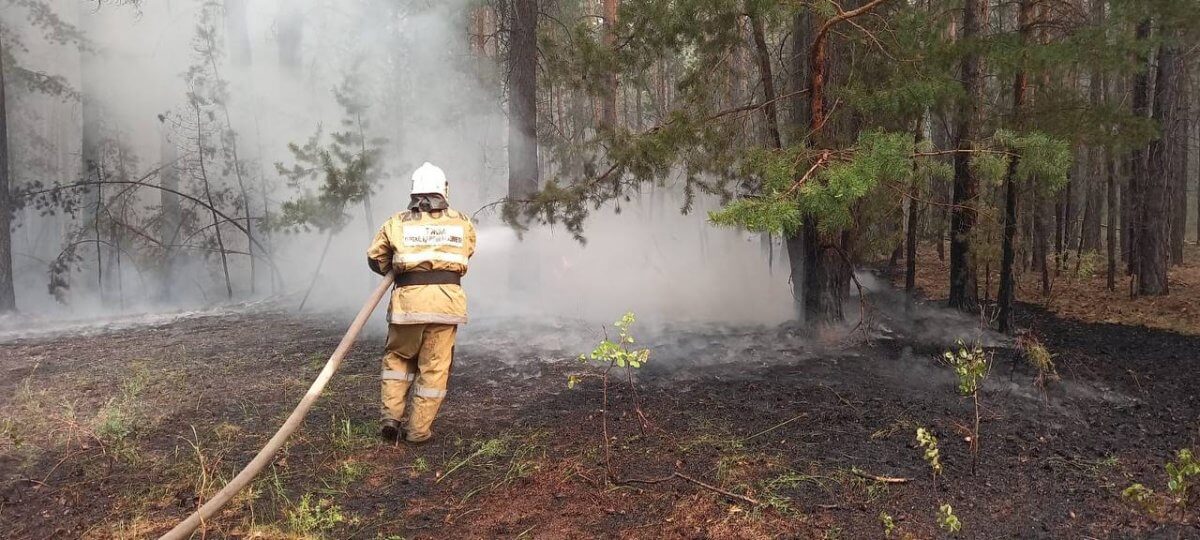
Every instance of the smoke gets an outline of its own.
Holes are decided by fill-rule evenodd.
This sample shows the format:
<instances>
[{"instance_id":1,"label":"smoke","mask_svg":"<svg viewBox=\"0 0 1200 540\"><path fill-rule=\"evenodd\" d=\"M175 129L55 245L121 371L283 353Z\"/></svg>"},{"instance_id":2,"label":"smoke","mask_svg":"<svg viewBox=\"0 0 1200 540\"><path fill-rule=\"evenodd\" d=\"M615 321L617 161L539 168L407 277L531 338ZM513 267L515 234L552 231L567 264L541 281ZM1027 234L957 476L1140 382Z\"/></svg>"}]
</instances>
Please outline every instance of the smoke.
<instances>
[{"instance_id":1,"label":"smoke","mask_svg":"<svg viewBox=\"0 0 1200 540\"><path fill-rule=\"evenodd\" d=\"M84 31L93 49L33 42L22 59L38 70L62 75L85 96L82 101L57 101L25 95L16 106L38 111L53 165L44 174L18 170L17 181L74 181L84 176L81 142L87 108L100 138L117 141L136 162L129 173L135 177L189 152L190 134L159 117L187 110L189 88L182 74L202 61L195 39L207 8L223 52L216 67L227 86L230 121L252 194L249 212L256 217L315 186L290 186L275 172L275 162L290 163L289 143L302 143L318 130L339 131L344 114L332 91L350 75L357 76L367 102L368 138L383 140L384 180L367 207L346 208L351 220L340 232L258 233L260 241L271 246L276 273L259 264L257 279L251 284L249 258L242 253L228 256L235 303L270 297L289 309L307 296L305 311L348 311L356 308L378 278L366 270L365 248L381 223L407 203L408 175L416 165L429 160L445 169L451 183L451 205L469 214L505 195L507 180L503 74L495 58L482 58L469 48L468 23L472 2L277 0L228 0L215 12L202 1L142 2L140 8L51 0L51 8ZM479 248L465 282L474 319L495 322L517 316L605 323L633 310L642 321L715 321L772 324L792 317L792 299L784 258L758 236L711 227L704 217L717 201L700 200L693 215L679 214L680 191L668 185L625 204L598 209L588 223L584 245L554 227L536 227L519 237L489 212L480 213ZM170 310L189 310L227 303L219 257L196 249L174 258L169 278L162 271L165 263L129 247L100 246L105 262L98 268L86 227L91 215L86 208L75 216L43 216L29 209L17 217L23 227L15 237L19 307L23 312L62 320ZM48 293L47 267L70 243L81 241L69 288L58 300ZM138 188L134 214L152 215L162 196L154 189ZM244 234L225 223L221 229L232 251L251 251ZM214 174L216 187L236 190L235 177L226 169ZM211 223L201 209L184 200L200 227ZM236 196L221 206L230 216L241 217Z\"/></svg>"}]
</instances>

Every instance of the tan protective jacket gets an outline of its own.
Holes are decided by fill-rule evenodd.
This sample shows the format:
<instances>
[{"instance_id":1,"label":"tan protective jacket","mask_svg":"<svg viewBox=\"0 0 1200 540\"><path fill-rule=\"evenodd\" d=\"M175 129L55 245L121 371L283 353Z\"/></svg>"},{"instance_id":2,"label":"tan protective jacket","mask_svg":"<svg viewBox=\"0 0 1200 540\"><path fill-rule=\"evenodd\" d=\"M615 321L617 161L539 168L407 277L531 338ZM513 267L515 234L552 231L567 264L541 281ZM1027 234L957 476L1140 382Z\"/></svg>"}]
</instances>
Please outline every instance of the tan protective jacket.
<instances>
[{"instance_id":1,"label":"tan protective jacket","mask_svg":"<svg viewBox=\"0 0 1200 540\"><path fill-rule=\"evenodd\" d=\"M448 271L464 275L467 271L469 258L473 255L476 244L475 228L467 216L453 209L431 212L401 211L383 224L367 252L369 265L373 271L384 275L391 267L398 275L405 272ZM430 285L413 285L394 288L388 310L388 319L391 324L463 324L467 322L466 295L459 284L434 284Z\"/></svg>"}]
</instances>

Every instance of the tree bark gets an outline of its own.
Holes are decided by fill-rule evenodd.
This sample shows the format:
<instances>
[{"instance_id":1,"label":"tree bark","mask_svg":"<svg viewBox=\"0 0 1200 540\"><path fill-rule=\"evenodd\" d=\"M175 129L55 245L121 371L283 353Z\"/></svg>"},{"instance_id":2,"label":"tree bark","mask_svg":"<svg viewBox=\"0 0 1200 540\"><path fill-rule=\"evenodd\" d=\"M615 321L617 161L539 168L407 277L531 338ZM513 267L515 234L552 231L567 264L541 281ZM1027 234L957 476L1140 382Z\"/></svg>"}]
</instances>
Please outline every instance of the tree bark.
<instances>
[{"instance_id":1,"label":"tree bark","mask_svg":"<svg viewBox=\"0 0 1200 540\"><path fill-rule=\"evenodd\" d=\"M916 266L919 218L919 198L920 192L917 180L914 175L913 183L910 189L910 196L908 201L907 220L905 230L905 257L906 261L905 276L906 307L911 308L913 297L916 291ZM918 120L915 131L914 140L918 145L924 140L925 128L924 116ZM913 166L914 172L917 168L917 161L914 159Z\"/></svg>"},{"instance_id":2,"label":"tree bark","mask_svg":"<svg viewBox=\"0 0 1200 540\"><path fill-rule=\"evenodd\" d=\"M605 75L604 87L606 92L602 97L601 101L600 128L605 129L613 129L618 125L617 100L619 93L619 77L618 72L614 69ZM616 54L616 33L619 9L619 0L602 0L603 16L603 33L602 38L604 46L609 49L612 54Z\"/></svg>"},{"instance_id":3,"label":"tree bark","mask_svg":"<svg viewBox=\"0 0 1200 540\"><path fill-rule=\"evenodd\" d=\"M999 316L998 328L1001 333L1010 333L1013 328L1013 310L1016 294L1014 274L1016 236L1019 224L1017 202L1019 196L1016 177L1021 156L1012 156L1005 179L1005 206L1003 226L1002 255L999 290L997 296L999 308ZM1015 129L1020 130L1024 123L1024 109L1029 80L1023 65L1014 76L1013 91L1012 120ZM1033 23L1033 0L1020 0L1018 20L1020 38L1022 47L1028 45Z\"/></svg>"},{"instance_id":4,"label":"tree bark","mask_svg":"<svg viewBox=\"0 0 1200 540\"><path fill-rule=\"evenodd\" d=\"M770 50L767 46L761 14L751 13L749 17L751 24L753 39L756 49L756 58L758 63L760 76L764 94L764 101L763 114L770 144L775 148L782 148L782 143L779 125L776 102L776 93L770 55Z\"/></svg>"},{"instance_id":5,"label":"tree bark","mask_svg":"<svg viewBox=\"0 0 1200 540\"><path fill-rule=\"evenodd\" d=\"M1168 277L1171 206L1169 202L1171 187L1174 182L1174 158L1170 139L1177 136L1178 116L1178 79L1181 75L1181 59L1179 51L1164 33L1169 40L1158 48L1158 66L1154 95L1153 116L1162 129L1161 135L1150 143L1148 153L1148 175L1138 180L1141 191L1141 226L1137 241L1138 272L1137 277L1137 294L1146 296L1155 295L1166 295L1169 291Z\"/></svg>"},{"instance_id":6,"label":"tree bark","mask_svg":"<svg viewBox=\"0 0 1200 540\"><path fill-rule=\"evenodd\" d=\"M1107 253L1107 286L1110 291L1116 291L1116 281L1117 265L1119 260L1117 243L1118 239L1117 220L1120 205L1118 200L1117 179L1117 164L1113 156L1107 156L1106 172L1107 202L1107 229L1106 233Z\"/></svg>"},{"instance_id":7,"label":"tree bark","mask_svg":"<svg viewBox=\"0 0 1200 540\"><path fill-rule=\"evenodd\" d=\"M814 33L812 13L806 9L799 9L792 18L792 67L791 130L797 138L803 137L809 123L809 102L806 96L802 96L801 90L807 88L808 54ZM793 291L793 301L797 319L808 321L805 316L807 311L804 301L807 268L804 261L806 256L804 232L809 223L804 222L801 230L786 236L785 240L790 272L789 278ZM802 140L791 144L804 144Z\"/></svg>"},{"instance_id":8,"label":"tree bark","mask_svg":"<svg viewBox=\"0 0 1200 540\"><path fill-rule=\"evenodd\" d=\"M1187 202L1190 123L1190 77L1186 60L1181 58L1177 61L1176 74L1170 80L1174 102L1169 111L1175 116L1170 123L1162 126L1168 159L1168 172L1167 177L1170 207L1170 263L1176 266L1183 263L1184 247L1187 229Z\"/></svg>"},{"instance_id":9,"label":"tree bark","mask_svg":"<svg viewBox=\"0 0 1200 540\"><path fill-rule=\"evenodd\" d=\"M12 206L10 176L10 163L8 145L8 131L6 99L6 82L4 76L5 67L4 60L5 51L2 36L0 36L0 313L8 313L16 310L15 289L13 277L11 227L14 210Z\"/></svg>"},{"instance_id":10,"label":"tree bark","mask_svg":"<svg viewBox=\"0 0 1200 540\"><path fill-rule=\"evenodd\" d=\"M1137 147L1130 153L1128 196L1122 199L1129 203L1124 205L1127 210L1125 222L1128 240L1123 246L1127 251L1129 274L1137 278L1141 273L1140 265L1141 257L1139 253L1145 232L1144 208L1145 200L1144 186L1147 181L1148 171L1147 152L1145 147ZM1141 118L1149 117L1150 105L1150 71L1149 58L1137 53L1136 60L1138 70L1133 78L1132 97L1132 115ZM1149 40L1152 30L1151 21L1147 19L1139 22L1136 32L1136 40L1143 42Z\"/></svg>"},{"instance_id":11,"label":"tree bark","mask_svg":"<svg viewBox=\"0 0 1200 540\"><path fill-rule=\"evenodd\" d=\"M1055 275L1058 276L1061 272L1065 255L1064 244L1064 240L1067 236L1067 230L1066 217L1069 212L1068 206L1070 197L1071 178L1069 176L1064 191L1057 195L1055 203L1054 240L1055 255L1054 260Z\"/></svg>"},{"instance_id":12,"label":"tree bark","mask_svg":"<svg viewBox=\"0 0 1200 540\"><path fill-rule=\"evenodd\" d=\"M975 51L966 53L961 63L962 84L966 98L960 111L956 147L959 151L954 158L954 188L951 215L950 283L949 306L968 312L974 311L978 302L975 271L971 259L971 239L977 219L976 199L979 195L979 182L970 166L970 152L979 136L980 118L984 97L985 86L982 55ZM962 40L966 41L978 38L983 34L988 15L988 0L964 0Z\"/></svg>"},{"instance_id":13,"label":"tree bark","mask_svg":"<svg viewBox=\"0 0 1200 540\"><path fill-rule=\"evenodd\" d=\"M526 198L536 193L539 185L536 97L537 93L537 51L536 30L538 13L536 0L513 0L511 7L511 29L509 57L510 68L509 87L509 121L508 148L509 170L508 192L511 198Z\"/></svg>"},{"instance_id":14,"label":"tree bark","mask_svg":"<svg viewBox=\"0 0 1200 540\"><path fill-rule=\"evenodd\" d=\"M1041 281L1041 293L1045 297L1051 293L1051 284L1048 260L1049 256L1049 233L1046 221L1047 205L1043 198L1034 189L1032 211L1034 215L1033 224L1033 253L1035 269L1040 273Z\"/></svg>"}]
</instances>

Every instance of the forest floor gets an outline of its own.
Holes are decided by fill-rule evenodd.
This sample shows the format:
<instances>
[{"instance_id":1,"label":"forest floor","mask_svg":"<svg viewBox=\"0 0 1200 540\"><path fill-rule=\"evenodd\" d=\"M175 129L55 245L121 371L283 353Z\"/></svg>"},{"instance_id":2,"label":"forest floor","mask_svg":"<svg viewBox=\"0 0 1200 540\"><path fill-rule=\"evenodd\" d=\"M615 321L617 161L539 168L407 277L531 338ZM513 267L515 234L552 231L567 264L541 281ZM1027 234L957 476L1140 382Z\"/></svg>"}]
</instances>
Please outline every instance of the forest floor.
<instances>
[{"instance_id":1,"label":"forest floor","mask_svg":"<svg viewBox=\"0 0 1200 540\"><path fill-rule=\"evenodd\" d=\"M1130 293L1132 284L1118 261L1115 290L1107 289L1107 259L1103 253L1089 253L1077 258L1074 251L1065 256L1060 270L1051 269L1049 275L1050 295L1043 295L1041 272L1029 270L1019 273L1017 296L1019 301L1035 304L1058 316L1085 322L1098 322L1144 326L1196 335L1200 335L1200 246L1188 243L1182 263L1169 269L1170 294L1162 297L1132 297ZM948 292L949 260L939 259L933 247L922 247L918 255L917 288L931 299L946 299ZM990 278L981 275L980 294L994 301L999 287L998 269L992 269ZM903 288L903 259L896 283Z\"/></svg>"},{"instance_id":2,"label":"forest floor","mask_svg":"<svg viewBox=\"0 0 1200 540\"><path fill-rule=\"evenodd\" d=\"M940 538L939 506L950 504L966 538L1200 538L1200 509L1179 509L1168 500L1164 465L1181 449L1200 445L1200 335L1076 318L1024 304L1018 318L1052 350L1060 379L1040 386L1035 371L1013 347L993 347L993 366L983 388L980 451L975 475L964 430L973 420L972 404L957 394L955 375L937 359L955 337L971 334L972 321L922 306L907 315L893 295L880 294L871 331L811 340L788 328L634 326L652 361L639 372L636 401L622 372L608 388L611 483L605 482L601 384L592 378L568 390L567 377L585 368L575 359L602 338L601 330L581 324L480 320L463 329L452 386L432 443L414 448L376 438L380 327L361 341L308 418L272 466L205 528L205 538L770 538L883 538L889 520L892 538ZM341 318L296 315L263 306L232 314L196 316L162 324L60 337L33 337L0 343L0 530L5 538L144 538L163 533L224 484L268 438L296 404L345 329ZM943 472L935 481L913 436L920 425L939 437ZM1136 482L1154 490L1149 511L1123 500L1121 492ZM1004 345L1005 341L985 333L984 344Z\"/></svg>"}]
</instances>

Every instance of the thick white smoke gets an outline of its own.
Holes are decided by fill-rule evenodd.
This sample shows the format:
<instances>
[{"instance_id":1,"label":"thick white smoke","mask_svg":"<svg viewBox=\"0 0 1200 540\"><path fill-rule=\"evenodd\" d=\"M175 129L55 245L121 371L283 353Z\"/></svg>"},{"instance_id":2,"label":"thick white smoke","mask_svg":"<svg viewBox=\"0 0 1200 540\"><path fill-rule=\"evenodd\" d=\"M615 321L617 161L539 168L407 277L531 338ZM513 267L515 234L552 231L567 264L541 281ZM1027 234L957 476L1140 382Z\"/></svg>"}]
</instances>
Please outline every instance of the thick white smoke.
<instances>
[{"instance_id":1,"label":"thick white smoke","mask_svg":"<svg viewBox=\"0 0 1200 540\"><path fill-rule=\"evenodd\" d=\"M443 166L451 180L451 204L469 214L504 195L506 180L503 74L493 59L480 58L468 48L468 1L427 2L292 0L241 0L218 27L225 50L220 74L230 82L229 109L239 148L255 187L263 181L272 207L299 194L276 175L273 163L291 161L287 143L302 143L322 125L326 132L341 129L342 111L331 92L348 72L358 70L369 100L370 137L386 138L384 183L373 197L370 220L362 207L346 209L353 219L331 242L327 259L316 269L327 236L317 232L271 235L286 305L297 304L315 275L316 284L305 310L348 310L357 306L376 278L366 269L364 249L381 222L406 204L409 171L425 160ZM576 242L564 231L537 227L519 239L492 214L481 214L479 251L466 282L474 317L492 319L516 315L610 321L629 309L646 318L675 321L713 320L770 323L790 318L792 306L785 262L772 268L759 237L711 227L704 220L704 200L695 215L679 215L677 192L661 187L656 194L623 205L621 214L601 208L588 223L586 245ZM193 42L203 1L143 2L140 9L57 0L51 3L59 13L82 28L95 45L95 52L81 53L70 46L39 45L24 57L42 71L61 74L103 107L103 125L108 135L118 134L138 158L138 171L150 170L161 162L164 126L158 115L187 107L183 71L199 61ZM48 316L83 317L198 307L226 301L214 257L196 253L187 258L189 270L171 286L174 305L155 303L149 291L163 287L152 262L127 256L117 301L111 281L103 302L88 284L95 264L85 260L71 278L78 283L62 305L46 294L46 265L62 248L73 221L24 212L24 230L17 237L18 302L23 311ZM57 177L42 180L70 181L81 176L79 135L82 119L80 103L29 99L21 105L38 109L52 130ZM230 256L236 298L242 302L271 295L271 288L264 272L250 295L246 256ZM509 267L518 259L537 261L534 275L512 275ZM246 250L244 236L226 227L237 249ZM156 205L159 193L142 188L145 206Z\"/></svg>"}]
</instances>

